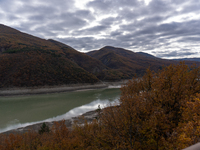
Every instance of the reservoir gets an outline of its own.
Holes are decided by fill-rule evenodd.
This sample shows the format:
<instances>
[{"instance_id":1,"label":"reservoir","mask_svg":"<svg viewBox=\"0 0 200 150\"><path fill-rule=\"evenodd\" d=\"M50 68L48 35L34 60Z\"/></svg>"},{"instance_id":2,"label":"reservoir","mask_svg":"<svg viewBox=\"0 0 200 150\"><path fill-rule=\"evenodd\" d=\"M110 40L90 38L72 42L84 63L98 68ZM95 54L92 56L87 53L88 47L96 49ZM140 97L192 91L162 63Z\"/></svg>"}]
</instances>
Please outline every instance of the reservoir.
<instances>
[{"instance_id":1,"label":"reservoir","mask_svg":"<svg viewBox=\"0 0 200 150\"><path fill-rule=\"evenodd\" d=\"M77 91L61 93L44 94L38 95L11 96L7 97L0 97L0 133L6 131L17 128L22 127L41 122L58 121L58 120L67 119L98 108L98 104L102 108L108 106L109 103L117 102L119 100L121 91L120 91L119 87L111 87L113 88L99 89L91 90Z\"/></svg>"}]
</instances>

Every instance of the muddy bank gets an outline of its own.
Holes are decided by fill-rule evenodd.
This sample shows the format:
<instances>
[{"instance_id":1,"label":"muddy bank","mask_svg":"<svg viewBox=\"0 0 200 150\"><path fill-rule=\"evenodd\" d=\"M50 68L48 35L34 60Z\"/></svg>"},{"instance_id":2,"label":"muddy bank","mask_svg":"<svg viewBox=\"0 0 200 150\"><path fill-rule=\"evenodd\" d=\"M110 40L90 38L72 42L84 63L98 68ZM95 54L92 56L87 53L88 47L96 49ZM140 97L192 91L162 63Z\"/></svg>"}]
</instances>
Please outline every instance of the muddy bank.
<instances>
[{"instance_id":1,"label":"muddy bank","mask_svg":"<svg viewBox=\"0 0 200 150\"><path fill-rule=\"evenodd\" d=\"M110 86L118 86L126 83L128 81L126 80L122 80L124 81L114 82L103 82L95 84L74 84L70 85L54 86L37 87L25 88L16 88L4 89L0 89L0 96L7 96L24 95L30 95L41 94L54 93L67 92L79 90L96 89L104 88L108 88Z\"/></svg>"}]
</instances>

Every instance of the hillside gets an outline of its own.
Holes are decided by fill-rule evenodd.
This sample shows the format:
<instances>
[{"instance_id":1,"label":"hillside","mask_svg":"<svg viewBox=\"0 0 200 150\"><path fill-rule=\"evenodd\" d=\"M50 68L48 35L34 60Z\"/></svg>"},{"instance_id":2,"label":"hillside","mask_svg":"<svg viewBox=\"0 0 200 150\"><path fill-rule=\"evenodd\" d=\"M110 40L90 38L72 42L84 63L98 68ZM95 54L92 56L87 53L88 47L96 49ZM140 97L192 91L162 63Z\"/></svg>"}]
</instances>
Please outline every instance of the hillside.
<instances>
[{"instance_id":1,"label":"hillside","mask_svg":"<svg viewBox=\"0 0 200 150\"><path fill-rule=\"evenodd\" d=\"M6 26L0 24L0 88L7 87L14 87L35 86L68 84L77 83L94 83L99 81L97 77L80 66L75 62L65 55L68 53L74 53L74 55L81 56L81 55L85 56L85 54L80 53L70 47L65 45L64 50L59 46L48 40L41 39L21 32ZM97 60L86 56L88 60L92 62L93 66L90 67L94 69ZM84 60L83 62L84 66Z\"/></svg>"},{"instance_id":2,"label":"hillside","mask_svg":"<svg viewBox=\"0 0 200 150\"><path fill-rule=\"evenodd\" d=\"M120 48L118 48L107 46L99 50L89 52L89 53L86 54L88 55L99 60L105 65L108 67L113 69L122 73L125 78L131 77L136 74L139 76L142 76L145 72L148 67L150 67L150 69L155 70L155 71L162 68L163 64L165 66L175 62L158 58L155 57L145 53L137 53L127 50Z\"/></svg>"},{"instance_id":3,"label":"hillside","mask_svg":"<svg viewBox=\"0 0 200 150\"><path fill-rule=\"evenodd\" d=\"M101 81L115 81L125 79L130 79L136 75L140 77L144 74L147 68L156 71L164 66L171 64L177 64L179 61L161 59L142 52L137 53L121 48L117 48L109 46L104 47L99 50L93 51L86 53L82 53L67 45L51 39L47 40L43 39L24 33L12 28L0 24L0 88L17 87L27 87L51 85L73 84L80 83L95 83ZM186 64L191 65L195 62L193 61L186 61ZM198 66L200 66L200 62L196 62Z\"/></svg>"},{"instance_id":4,"label":"hillside","mask_svg":"<svg viewBox=\"0 0 200 150\"><path fill-rule=\"evenodd\" d=\"M48 40L58 46L63 52L66 58L70 59L70 60L78 65L87 71L93 74L98 78L102 80L104 80L105 76L105 74L108 75L112 75L112 71L105 65L100 61L85 54L86 53L81 53L66 45L57 41L53 40Z\"/></svg>"},{"instance_id":5,"label":"hillside","mask_svg":"<svg viewBox=\"0 0 200 150\"><path fill-rule=\"evenodd\" d=\"M174 59L172 60L181 61L193 61L200 62L200 58L183 58L181 59Z\"/></svg>"},{"instance_id":6,"label":"hillside","mask_svg":"<svg viewBox=\"0 0 200 150\"><path fill-rule=\"evenodd\" d=\"M118 48L109 46L105 46L107 47L104 47L99 50L95 50L87 53L87 55L97 59L101 61L103 64L119 73L120 73L120 78L132 78L134 75L141 76L145 73L147 68L151 69L152 70L157 71L163 67L163 66L167 66L171 64L177 64L180 62L179 61L163 59L155 57L155 56L145 53L141 52L136 53L122 48ZM197 64L197 66L200 66L200 62L191 61L187 61L186 59L185 64L186 64L190 66L194 64Z\"/></svg>"}]
</instances>

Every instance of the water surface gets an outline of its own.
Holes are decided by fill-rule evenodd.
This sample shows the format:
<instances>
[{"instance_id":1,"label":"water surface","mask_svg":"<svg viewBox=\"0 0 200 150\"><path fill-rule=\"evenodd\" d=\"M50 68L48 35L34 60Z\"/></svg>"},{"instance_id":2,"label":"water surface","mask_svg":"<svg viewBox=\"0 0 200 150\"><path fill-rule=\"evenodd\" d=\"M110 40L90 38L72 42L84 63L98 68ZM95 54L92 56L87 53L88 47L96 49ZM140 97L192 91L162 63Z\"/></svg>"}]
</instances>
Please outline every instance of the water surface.
<instances>
[{"instance_id":1,"label":"water surface","mask_svg":"<svg viewBox=\"0 0 200 150\"><path fill-rule=\"evenodd\" d=\"M106 89L90 90L82 91L78 91L62 93L47 94L37 95L15 96L9 97L0 97L0 133L8 130L29 125L40 122L45 121L53 121L58 120L67 119L73 116L76 116L88 111L93 110L98 108L98 105L104 106L110 102L117 101L120 96L120 88L108 88Z\"/></svg>"}]
</instances>

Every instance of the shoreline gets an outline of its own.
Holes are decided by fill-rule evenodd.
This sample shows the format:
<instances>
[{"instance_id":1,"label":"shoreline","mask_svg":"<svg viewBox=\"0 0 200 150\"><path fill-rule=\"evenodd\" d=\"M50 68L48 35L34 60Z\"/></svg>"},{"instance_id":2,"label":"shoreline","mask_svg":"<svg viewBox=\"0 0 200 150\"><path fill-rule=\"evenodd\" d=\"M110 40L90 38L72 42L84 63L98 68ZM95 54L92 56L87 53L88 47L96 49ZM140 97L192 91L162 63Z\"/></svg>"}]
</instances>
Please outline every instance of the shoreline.
<instances>
[{"instance_id":1,"label":"shoreline","mask_svg":"<svg viewBox=\"0 0 200 150\"><path fill-rule=\"evenodd\" d=\"M43 122L38 123L30 125L23 127L18 128L10 130L0 133L0 137L1 135L18 134L24 134L24 133L33 131L38 132L40 129L43 123L44 123L48 126L49 126L50 130L52 128L55 122L60 122L64 121L66 126L69 130L72 130L73 125L75 122L80 125L84 124L86 119L88 123L91 123L98 115L98 114L97 110L91 110L93 111L89 111L77 116L69 118L70 119L65 119L57 121Z\"/></svg>"},{"instance_id":2,"label":"shoreline","mask_svg":"<svg viewBox=\"0 0 200 150\"><path fill-rule=\"evenodd\" d=\"M122 80L124 81L114 82L103 82L105 83L90 85L92 84L72 85L68 86L64 85L62 86L39 88L31 88L27 89L23 88L19 89L9 89L0 91L0 97L22 96L25 95L34 95L41 94L56 93L67 92L83 90L90 90L106 88L120 86L124 85L129 80ZM60 122L64 120L57 120L59 121L53 121L47 122L43 121L39 123L37 123L14 129L8 130L4 132L0 133L0 135L5 134L7 135L11 133L15 134L28 132L29 131L38 131L43 123L45 122L49 127L52 127L54 123L55 122ZM88 122L91 122L96 118L98 114L97 114L96 110L91 110L93 111L86 112L80 115L73 117L73 116L68 119L64 119L65 123L66 126L70 129L71 129L74 121L78 121L79 122L78 117L79 119L82 115ZM79 123L81 124L85 123L84 122L83 120L83 123Z\"/></svg>"},{"instance_id":3,"label":"shoreline","mask_svg":"<svg viewBox=\"0 0 200 150\"><path fill-rule=\"evenodd\" d=\"M93 84L74 84L68 85L52 86L34 87L21 88L14 87L16 88L0 89L0 97L3 96L9 96L32 95L42 94L55 93L69 92L74 91L84 90L95 89L108 88L110 86L118 86L123 85L129 80L122 80L124 81L112 82L105 82Z\"/></svg>"}]
</instances>

